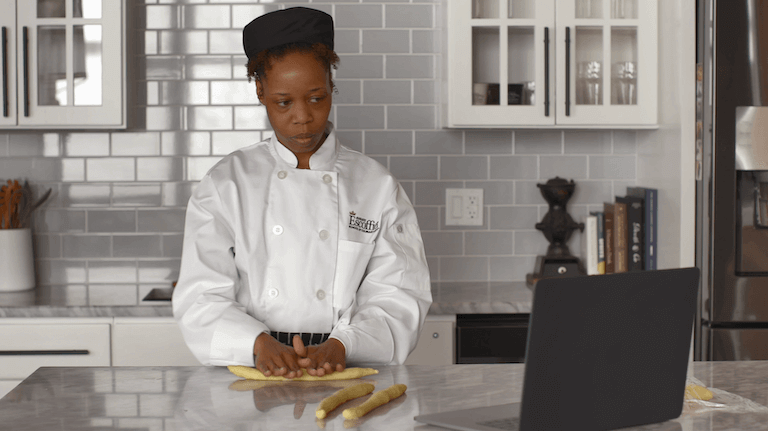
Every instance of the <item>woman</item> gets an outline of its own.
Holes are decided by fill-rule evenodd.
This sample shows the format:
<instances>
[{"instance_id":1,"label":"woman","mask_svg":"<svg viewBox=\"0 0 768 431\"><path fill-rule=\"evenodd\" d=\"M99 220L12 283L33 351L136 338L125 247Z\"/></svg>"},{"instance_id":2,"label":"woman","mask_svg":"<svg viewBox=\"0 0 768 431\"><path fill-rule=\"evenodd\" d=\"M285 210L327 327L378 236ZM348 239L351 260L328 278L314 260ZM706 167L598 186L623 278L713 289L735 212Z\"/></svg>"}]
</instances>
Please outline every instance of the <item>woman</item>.
<instances>
[{"instance_id":1,"label":"woman","mask_svg":"<svg viewBox=\"0 0 768 431\"><path fill-rule=\"evenodd\" d=\"M339 62L333 50L333 20L327 13L305 8L290 8L261 16L243 28L249 80L254 78L259 101L265 106L274 134L270 139L232 153L213 167L199 183L188 205L180 275L173 297L173 310L189 348L204 365L252 365L268 376L300 377L304 367L310 375L320 376L345 369L347 362L363 364L402 364L415 345L431 301L430 282L421 237L413 207L397 180L376 161L340 145L328 117L331 109L333 85L331 69Z\"/></svg>"}]
</instances>

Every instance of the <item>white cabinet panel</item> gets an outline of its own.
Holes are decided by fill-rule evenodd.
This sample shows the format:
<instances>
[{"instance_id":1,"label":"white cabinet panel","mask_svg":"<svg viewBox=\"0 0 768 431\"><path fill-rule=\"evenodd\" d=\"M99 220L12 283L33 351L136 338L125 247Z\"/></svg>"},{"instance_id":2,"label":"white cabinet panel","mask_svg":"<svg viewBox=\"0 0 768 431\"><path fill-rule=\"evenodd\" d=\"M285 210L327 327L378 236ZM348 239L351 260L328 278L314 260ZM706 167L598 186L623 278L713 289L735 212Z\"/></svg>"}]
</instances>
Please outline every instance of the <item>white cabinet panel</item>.
<instances>
[{"instance_id":1,"label":"white cabinet panel","mask_svg":"<svg viewBox=\"0 0 768 431\"><path fill-rule=\"evenodd\" d=\"M177 323L171 318L115 318L113 329L113 366L201 366L200 362L194 357L186 345Z\"/></svg>"},{"instance_id":2,"label":"white cabinet panel","mask_svg":"<svg viewBox=\"0 0 768 431\"><path fill-rule=\"evenodd\" d=\"M407 359L404 365L440 365L455 364L455 348L454 339L455 316L428 316L425 322L416 347L411 353Z\"/></svg>"},{"instance_id":3,"label":"white cabinet panel","mask_svg":"<svg viewBox=\"0 0 768 431\"><path fill-rule=\"evenodd\" d=\"M444 123L446 127L477 128L613 128L650 129L658 127L658 81L657 0L588 1L574 0L521 0L511 1L479 0L453 0L448 3L447 13L446 100Z\"/></svg>"},{"instance_id":4,"label":"white cabinet panel","mask_svg":"<svg viewBox=\"0 0 768 431\"><path fill-rule=\"evenodd\" d=\"M126 2L119 0L0 0L0 27L3 79L0 85L3 106L0 110L0 128L12 129L67 128L122 128L126 127L125 8Z\"/></svg>"},{"instance_id":5,"label":"white cabinet panel","mask_svg":"<svg viewBox=\"0 0 768 431\"><path fill-rule=\"evenodd\" d=\"M106 323L86 324L36 324L31 322L25 325L17 324L0 324L0 378L9 379L24 379L41 366L110 366L110 325Z\"/></svg>"}]
</instances>

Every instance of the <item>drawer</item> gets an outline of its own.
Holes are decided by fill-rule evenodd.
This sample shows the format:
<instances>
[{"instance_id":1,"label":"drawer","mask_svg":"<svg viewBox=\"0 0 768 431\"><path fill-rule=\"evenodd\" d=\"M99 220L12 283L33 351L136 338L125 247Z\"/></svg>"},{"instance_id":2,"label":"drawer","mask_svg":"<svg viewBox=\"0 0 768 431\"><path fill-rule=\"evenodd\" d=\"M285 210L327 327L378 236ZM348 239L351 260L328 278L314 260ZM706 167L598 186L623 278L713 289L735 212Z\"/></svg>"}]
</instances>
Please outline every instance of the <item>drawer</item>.
<instances>
[{"instance_id":1,"label":"drawer","mask_svg":"<svg viewBox=\"0 0 768 431\"><path fill-rule=\"evenodd\" d=\"M445 365L454 364L454 325L453 321L432 321L428 319L424 324L416 347L411 353L403 365Z\"/></svg>"},{"instance_id":2,"label":"drawer","mask_svg":"<svg viewBox=\"0 0 768 431\"><path fill-rule=\"evenodd\" d=\"M20 325L0 325L0 379L24 379L38 368L45 366L110 366L110 324L36 324Z\"/></svg>"},{"instance_id":3,"label":"drawer","mask_svg":"<svg viewBox=\"0 0 768 431\"><path fill-rule=\"evenodd\" d=\"M113 366L201 366L200 362L195 358L185 343L178 324L173 319L166 319L159 321L135 319L116 319L113 330Z\"/></svg>"}]
</instances>

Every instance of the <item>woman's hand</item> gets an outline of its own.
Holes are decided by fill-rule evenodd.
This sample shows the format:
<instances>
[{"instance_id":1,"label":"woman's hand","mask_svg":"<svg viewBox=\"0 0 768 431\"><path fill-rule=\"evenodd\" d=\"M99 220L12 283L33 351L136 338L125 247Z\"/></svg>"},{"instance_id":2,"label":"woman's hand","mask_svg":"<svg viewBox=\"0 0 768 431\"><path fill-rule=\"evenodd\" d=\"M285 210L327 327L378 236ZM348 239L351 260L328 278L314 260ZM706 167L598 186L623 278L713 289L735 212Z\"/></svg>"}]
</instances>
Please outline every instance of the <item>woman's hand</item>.
<instances>
[{"instance_id":1,"label":"woman's hand","mask_svg":"<svg viewBox=\"0 0 768 431\"><path fill-rule=\"evenodd\" d=\"M330 338L321 345L305 347L300 337L296 334L293 339L294 350L298 358L298 364L307 371L309 375L321 377L335 371L339 372L344 370L346 365L345 356L346 352L342 343L336 339Z\"/></svg>"},{"instance_id":2,"label":"woman's hand","mask_svg":"<svg viewBox=\"0 0 768 431\"><path fill-rule=\"evenodd\" d=\"M293 348L284 345L273 338L270 334L262 333L257 338L254 345L255 367L266 376L282 376L290 379L303 376L298 362L299 358Z\"/></svg>"}]
</instances>

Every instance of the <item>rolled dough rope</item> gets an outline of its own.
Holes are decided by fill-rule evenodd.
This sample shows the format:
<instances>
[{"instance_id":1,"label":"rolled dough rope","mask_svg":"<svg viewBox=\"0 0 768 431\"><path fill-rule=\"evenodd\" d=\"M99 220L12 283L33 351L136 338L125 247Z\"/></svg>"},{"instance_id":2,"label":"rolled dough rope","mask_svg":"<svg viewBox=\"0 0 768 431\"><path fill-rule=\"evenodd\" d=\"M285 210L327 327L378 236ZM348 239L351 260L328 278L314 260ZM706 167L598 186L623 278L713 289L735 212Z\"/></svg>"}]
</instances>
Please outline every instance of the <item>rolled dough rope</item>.
<instances>
[{"instance_id":1,"label":"rolled dough rope","mask_svg":"<svg viewBox=\"0 0 768 431\"><path fill-rule=\"evenodd\" d=\"M318 381L341 380L347 380L359 378L374 374L378 374L378 370L370 368L347 368L340 372L334 372L320 377L309 375L306 370L302 368L302 376L297 378L289 379L282 376L273 376L267 377L260 371L253 367L241 366L228 366L229 371L236 375L236 376L252 380L277 381Z\"/></svg>"},{"instance_id":2,"label":"rolled dough rope","mask_svg":"<svg viewBox=\"0 0 768 431\"><path fill-rule=\"evenodd\" d=\"M685 391L684 399L695 399L707 401L713 398L713 393L705 387L697 385L687 385Z\"/></svg>"},{"instance_id":3,"label":"rolled dough rope","mask_svg":"<svg viewBox=\"0 0 768 431\"><path fill-rule=\"evenodd\" d=\"M347 419L356 419L361 417L368 413L372 410L400 396L405 393L407 386L403 384L396 384L388 388L375 393L370 398L360 405L356 407L343 410L343 416Z\"/></svg>"},{"instance_id":4,"label":"rolled dough rope","mask_svg":"<svg viewBox=\"0 0 768 431\"><path fill-rule=\"evenodd\" d=\"M319 419L324 419L328 413L347 401L369 394L375 389L374 385L370 383L361 383L350 387L339 390L332 395L322 400L316 410L316 417Z\"/></svg>"}]
</instances>

